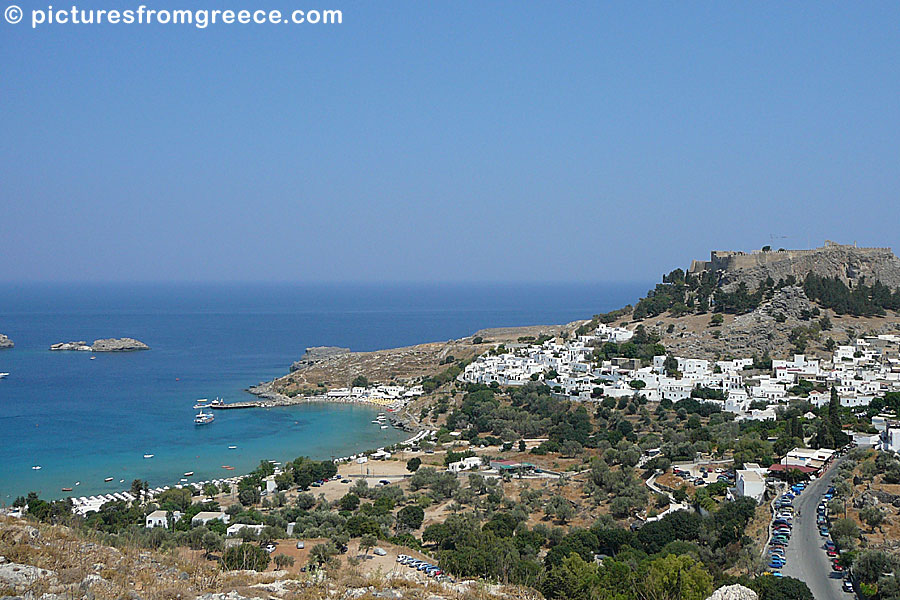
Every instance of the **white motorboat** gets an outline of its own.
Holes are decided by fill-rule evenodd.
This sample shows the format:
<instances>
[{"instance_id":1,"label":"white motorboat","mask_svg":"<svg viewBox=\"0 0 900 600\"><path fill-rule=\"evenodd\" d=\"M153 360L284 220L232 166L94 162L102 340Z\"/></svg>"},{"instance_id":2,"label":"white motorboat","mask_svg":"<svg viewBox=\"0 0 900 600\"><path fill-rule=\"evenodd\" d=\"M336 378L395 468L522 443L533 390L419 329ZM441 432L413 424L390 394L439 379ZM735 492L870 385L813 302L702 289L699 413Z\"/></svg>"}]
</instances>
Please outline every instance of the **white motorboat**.
<instances>
[{"instance_id":1,"label":"white motorboat","mask_svg":"<svg viewBox=\"0 0 900 600\"><path fill-rule=\"evenodd\" d=\"M154 457L154 454L151 454L147 453L149 454L144 454L143 457L145 459L150 459Z\"/></svg>"},{"instance_id":2,"label":"white motorboat","mask_svg":"<svg viewBox=\"0 0 900 600\"><path fill-rule=\"evenodd\" d=\"M6 372L0 372L0 379L5 378L10 374Z\"/></svg>"},{"instance_id":3,"label":"white motorboat","mask_svg":"<svg viewBox=\"0 0 900 600\"><path fill-rule=\"evenodd\" d=\"M195 416L194 423L197 425L204 425L213 422L215 417L212 412L204 412L201 408L201 411Z\"/></svg>"}]
</instances>

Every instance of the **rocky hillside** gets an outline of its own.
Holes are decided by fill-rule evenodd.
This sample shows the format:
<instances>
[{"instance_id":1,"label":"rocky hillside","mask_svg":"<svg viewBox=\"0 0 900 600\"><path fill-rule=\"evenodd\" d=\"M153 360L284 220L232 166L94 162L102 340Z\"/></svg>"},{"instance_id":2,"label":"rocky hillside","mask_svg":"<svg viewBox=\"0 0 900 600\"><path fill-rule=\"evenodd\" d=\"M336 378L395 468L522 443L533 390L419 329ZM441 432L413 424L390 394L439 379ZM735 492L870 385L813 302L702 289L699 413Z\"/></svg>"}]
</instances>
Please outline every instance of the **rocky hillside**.
<instances>
[{"instance_id":1,"label":"rocky hillside","mask_svg":"<svg viewBox=\"0 0 900 600\"><path fill-rule=\"evenodd\" d=\"M253 389L254 393L271 392L288 395L312 388L320 384L330 388L348 386L356 376L363 375L372 383L412 383L439 372L455 361L466 360L489 349L498 343L510 344L526 338L534 339L542 335L554 336L574 327L563 325L484 329L468 337L444 342L434 342L405 347L365 352L352 352L344 348L330 347L308 348L303 356L291 365L289 374Z\"/></svg>"},{"instance_id":2,"label":"rocky hillside","mask_svg":"<svg viewBox=\"0 0 900 600\"><path fill-rule=\"evenodd\" d=\"M749 289L754 290L770 276L775 282L792 276L801 281L810 272L823 277L836 278L849 285L864 279L870 283L877 280L892 288L900 287L900 259L888 248L863 248L826 242L825 246L809 250L784 250L749 253L712 251L710 261L694 261L689 272L695 274L706 272L718 273L719 286L726 290L732 290L743 281Z\"/></svg>"},{"instance_id":3,"label":"rocky hillside","mask_svg":"<svg viewBox=\"0 0 900 600\"><path fill-rule=\"evenodd\" d=\"M395 600L519 600L539 598L534 592L513 587L496 586L477 581L465 581L453 584L423 583L400 577L392 578L386 575L367 575L349 566L315 575L290 575L284 571L222 571L184 549L161 552L132 547L112 547L68 527L30 524L19 519L0 517L0 598L34 600L244 600L255 598L269 600L372 600L376 598Z\"/></svg>"},{"instance_id":4,"label":"rocky hillside","mask_svg":"<svg viewBox=\"0 0 900 600\"><path fill-rule=\"evenodd\" d=\"M713 313L678 316L665 315L645 321L645 327L660 335L662 344L672 353L683 356L712 359L769 355L774 358L786 358L795 353L818 355L830 354L829 339L839 346L860 335L873 334L900 333L900 317L894 315L866 318L837 315L832 311L822 309L808 299L800 286L790 286L778 290L773 297L751 312L740 315L722 315L722 325L715 325Z\"/></svg>"}]
</instances>

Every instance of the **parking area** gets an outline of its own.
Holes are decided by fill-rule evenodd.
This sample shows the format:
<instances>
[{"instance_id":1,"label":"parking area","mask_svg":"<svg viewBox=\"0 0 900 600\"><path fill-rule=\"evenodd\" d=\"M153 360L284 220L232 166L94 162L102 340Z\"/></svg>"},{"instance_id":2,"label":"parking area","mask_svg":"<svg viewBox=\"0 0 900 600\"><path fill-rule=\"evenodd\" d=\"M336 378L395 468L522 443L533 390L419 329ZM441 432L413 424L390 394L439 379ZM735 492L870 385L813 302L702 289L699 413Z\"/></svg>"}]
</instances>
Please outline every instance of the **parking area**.
<instances>
[{"instance_id":1,"label":"parking area","mask_svg":"<svg viewBox=\"0 0 900 600\"><path fill-rule=\"evenodd\" d=\"M806 485L799 493L794 493L792 489L783 496L791 501L794 515L793 524L785 549L785 563L780 571L785 575L800 579L807 583L816 600L836 600L853 598L853 587L845 578L844 568L839 563L839 557L830 535L829 520L827 504L833 493L832 481L836 470L832 465L822 476Z\"/></svg>"},{"instance_id":2,"label":"parking area","mask_svg":"<svg viewBox=\"0 0 900 600\"><path fill-rule=\"evenodd\" d=\"M397 564L411 570L420 572L426 576L442 582L453 582L453 579L447 575L435 564L427 560L420 559L406 554L400 554L396 560Z\"/></svg>"},{"instance_id":3,"label":"parking area","mask_svg":"<svg viewBox=\"0 0 900 600\"><path fill-rule=\"evenodd\" d=\"M713 483L723 482L733 486L735 479L735 472L730 466L733 462L729 463L701 463L679 464L673 465L673 474L687 483L697 486L702 486Z\"/></svg>"}]
</instances>

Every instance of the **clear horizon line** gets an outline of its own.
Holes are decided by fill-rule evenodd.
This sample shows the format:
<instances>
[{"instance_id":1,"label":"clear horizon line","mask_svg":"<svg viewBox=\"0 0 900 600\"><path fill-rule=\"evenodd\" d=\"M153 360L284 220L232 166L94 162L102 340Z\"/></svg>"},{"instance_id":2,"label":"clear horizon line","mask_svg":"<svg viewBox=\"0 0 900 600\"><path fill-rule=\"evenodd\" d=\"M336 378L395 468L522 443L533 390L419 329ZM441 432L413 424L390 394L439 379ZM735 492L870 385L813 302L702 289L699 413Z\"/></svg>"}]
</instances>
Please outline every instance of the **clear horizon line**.
<instances>
[{"instance_id":1,"label":"clear horizon line","mask_svg":"<svg viewBox=\"0 0 900 600\"><path fill-rule=\"evenodd\" d=\"M551 279L544 280L530 279L526 280L506 279L502 280L488 279L421 280L411 279L383 280L348 279L344 280L236 280L222 279L197 280L187 279L153 280L27 280L0 280L0 286L9 285L162 285L185 284L230 285L436 285L571 285L576 284L585 285L608 284L641 285L653 284L650 280L636 279L632 280L616 279L555 280Z\"/></svg>"}]
</instances>

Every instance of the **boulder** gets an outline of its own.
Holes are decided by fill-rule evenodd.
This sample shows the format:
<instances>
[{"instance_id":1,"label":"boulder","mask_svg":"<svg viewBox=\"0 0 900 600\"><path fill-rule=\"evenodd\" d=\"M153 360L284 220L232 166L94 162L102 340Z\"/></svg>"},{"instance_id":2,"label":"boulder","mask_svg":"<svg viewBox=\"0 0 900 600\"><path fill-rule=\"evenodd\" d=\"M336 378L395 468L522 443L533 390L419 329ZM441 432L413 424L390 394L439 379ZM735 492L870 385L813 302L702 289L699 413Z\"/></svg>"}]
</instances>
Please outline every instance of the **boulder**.
<instances>
[{"instance_id":1,"label":"boulder","mask_svg":"<svg viewBox=\"0 0 900 600\"><path fill-rule=\"evenodd\" d=\"M30 565L8 562L0 565L0 587L7 587L26 586L42 579L51 579L55 578L55 572Z\"/></svg>"}]
</instances>

